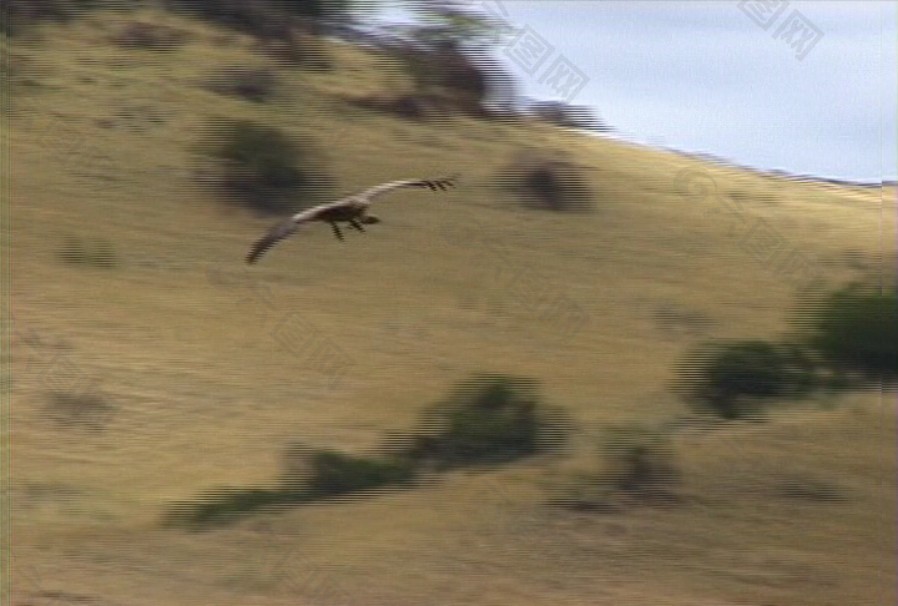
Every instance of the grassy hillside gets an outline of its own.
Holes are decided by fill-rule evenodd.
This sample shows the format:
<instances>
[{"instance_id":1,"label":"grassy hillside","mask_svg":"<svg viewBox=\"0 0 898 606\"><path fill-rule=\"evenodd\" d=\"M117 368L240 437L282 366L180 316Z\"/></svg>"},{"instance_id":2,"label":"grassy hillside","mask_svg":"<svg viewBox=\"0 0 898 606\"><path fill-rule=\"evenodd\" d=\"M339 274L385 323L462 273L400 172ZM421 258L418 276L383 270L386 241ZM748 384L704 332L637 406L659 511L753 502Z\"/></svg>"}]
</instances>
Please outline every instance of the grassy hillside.
<instances>
[{"instance_id":1,"label":"grassy hillside","mask_svg":"<svg viewBox=\"0 0 898 606\"><path fill-rule=\"evenodd\" d=\"M252 49L251 39L166 15L141 15L188 31L187 43L171 51L123 49L109 41L130 15L99 15L66 27L48 26L40 39L12 43L16 65L6 163L12 225L9 293L14 317L12 391L13 604L79 603L136 605L255 604L502 604L838 605L895 603L894 393L849 393L785 405L767 421L675 434L684 498L670 507L638 507L606 514L573 512L546 505L578 471L595 465L600 431L612 423L666 423L687 413L670 388L676 364L698 341L727 338L773 338L787 330L802 287L828 288L878 271L883 259L895 259L895 192L786 181L532 123L489 122L460 117L420 124L358 109L346 97L402 89L409 81L386 59L333 42L334 71L310 72L281 67ZM412 489L255 515L202 533L164 527L159 523L170 505L220 486L263 486L275 481L291 441L353 453L369 452L388 431L406 430L454 385L479 371L538 378L547 401L568 411L579 428L568 452L487 470L454 472ZM249 118L315 139L325 148L338 194L392 178L462 174L460 187L448 193L397 193L376 211L384 222L339 244L323 225L284 242L252 269L242 263L247 247L272 221L227 205L197 176L204 164L197 148L210 119ZM514 153L528 146L566 152L583 168L595 193L596 212L567 214L524 210L495 180ZM259 104L216 94L202 85L216 70L235 65L270 65L282 81L272 102ZM61 423L50 392L80 390L94 384L103 401L86 414L97 426ZM751 229L770 229L786 250L806 255L811 273L782 274L766 259L767 241ZM111 244L113 267L65 263L67 240ZM317 347L325 347L342 365L321 362Z\"/></svg>"}]
</instances>

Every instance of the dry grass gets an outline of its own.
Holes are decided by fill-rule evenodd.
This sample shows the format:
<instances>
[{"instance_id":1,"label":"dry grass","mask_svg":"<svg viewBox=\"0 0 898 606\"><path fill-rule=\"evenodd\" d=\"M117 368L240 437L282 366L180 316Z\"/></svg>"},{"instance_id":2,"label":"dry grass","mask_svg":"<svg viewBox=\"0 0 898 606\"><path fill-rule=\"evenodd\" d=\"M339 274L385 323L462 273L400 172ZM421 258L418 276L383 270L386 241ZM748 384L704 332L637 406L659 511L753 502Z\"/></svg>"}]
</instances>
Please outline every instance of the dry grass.
<instances>
[{"instance_id":1,"label":"dry grass","mask_svg":"<svg viewBox=\"0 0 898 606\"><path fill-rule=\"evenodd\" d=\"M585 445L608 423L662 422L685 411L668 390L674 364L697 338L767 338L784 330L797 293L796 282L773 272L738 244L742 221L726 216L721 198L682 195L681 170L696 169L713 178L722 197L737 191L746 224L764 218L795 248L812 256L829 284L858 276L857 258L895 259L894 239L868 236L894 233L894 194L785 182L541 126L515 126L459 118L423 127L350 108L338 99L408 84L401 74L385 73L387 61L336 45L334 72L279 71L283 87L272 103L261 105L213 94L199 84L215 66L252 64L258 59L239 35L227 47L213 43L221 32L198 23L149 14L140 16L187 30L186 43L163 54L117 48L96 32L117 30L122 18L101 15L45 36L42 44L23 49L41 66L42 87L15 102L11 138L11 298L20 329L36 331L41 343L14 336L12 431L15 603L44 604L57 592L120 604L521 604L820 605L894 603L894 412L886 404L895 394L844 395L830 411L805 404L764 424L682 434L675 443L682 460L685 504L603 516L574 514L545 507L568 465L592 465L592 446L576 446L568 456L486 472L454 474L432 485L361 501L298 508L198 534L159 528L166 505L223 485L267 484L278 476L284 447L293 442L362 453L389 431L408 429L422 410L474 371L538 377L551 404L563 406L581 423ZM395 178L462 172L462 187L446 195L399 193L377 212L384 222L339 244L325 228L288 240L250 272L241 263L247 246L269 222L223 206L195 180L197 130L214 115L259 120L326 143L340 190ZM522 145L566 148L587 171L597 198L596 213L572 216L520 211L491 180ZM48 375L61 354L87 379L97 379L117 409L103 432L86 433L56 425L42 413ZM56 252L66 232L110 241L119 263L113 270L61 263ZM782 484L799 476L838 485L847 498L825 503L783 497ZM302 335L329 343L350 362L349 373L336 387ZM709 320L701 334L673 333L657 321L658 310L672 307ZM65 486L65 498L17 499L31 485ZM299 322L291 340L281 346L271 333L281 321Z\"/></svg>"}]
</instances>

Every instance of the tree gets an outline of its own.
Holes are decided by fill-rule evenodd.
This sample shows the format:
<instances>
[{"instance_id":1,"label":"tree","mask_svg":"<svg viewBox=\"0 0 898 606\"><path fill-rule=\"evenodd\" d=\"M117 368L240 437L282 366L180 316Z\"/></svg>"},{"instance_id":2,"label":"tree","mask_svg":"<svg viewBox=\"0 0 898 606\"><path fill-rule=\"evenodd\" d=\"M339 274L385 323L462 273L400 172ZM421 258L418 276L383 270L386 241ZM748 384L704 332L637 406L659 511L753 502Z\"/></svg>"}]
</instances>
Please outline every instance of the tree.
<instances>
[{"instance_id":1,"label":"tree","mask_svg":"<svg viewBox=\"0 0 898 606\"><path fill-rule=\"evenodd\" d=\"M505 31L504 26L487 14L460 0L404 0L418 20L416 24L394 28L403 42L394 48L395 55L404 62L414 81L417 96L435 98L450 101L449 105L465 112L479 115L484 112L488 103L509 105L509 98L514 94L511 76L502 72L495 63L484 63L482 59L487 55L487 46Z\"/></svg>"},{"instance_id":2,"label":"tree","mask_svg":"<svg viewBox=\"0 0 898 606\"><path fill-rule=\"evenodd\" d=\"M898 383L898 290L893 286L880 291L875 285L856 283L832 293L807 315L811 317L808 344L828 365L839 371L854 373L866 380Z\"/></svg>"},{"instance_id":3,"label":"tree","mask_svg":"<svg viewBox=\"0 0 898 606\"><path fill-rule=\"evenodd\" d=\"M355 12L359 7L359 0L281 0L286 11L293 15L307 20L317 32L324 26L334 24L344 24L352 20Z\"/></svg>"},{"instance_id":4,"label":"tree","mask_svg":"<svg viewBox=\"0 0 898 606\"><path fill-rule=\"evenodd\" d=\"M483 46L489 38L494 39L495 35L505 33L506 27L481 11L473 9L470 4L461 0L404 0L420 21L418 25L413 26L410 32L415 40L426 47L434 50L450 48L456 49L472 46Z\"/></svg>"}]
</instances>

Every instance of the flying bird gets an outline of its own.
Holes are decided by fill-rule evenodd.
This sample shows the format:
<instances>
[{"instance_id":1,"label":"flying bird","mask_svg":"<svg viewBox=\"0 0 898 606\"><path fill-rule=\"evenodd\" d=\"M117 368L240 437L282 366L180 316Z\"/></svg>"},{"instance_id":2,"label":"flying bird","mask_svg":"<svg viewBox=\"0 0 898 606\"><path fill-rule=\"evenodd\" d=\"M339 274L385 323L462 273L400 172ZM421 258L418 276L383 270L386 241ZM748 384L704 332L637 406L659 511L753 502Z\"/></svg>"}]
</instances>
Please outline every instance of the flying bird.
<instances>
[{"instance_id":1,"label":"flying bird","mask_svg":"<svg viewBox=\"0 0 898 606\"><path fill-rule=\"evenodd\" d=\"M333 202L322 204L300 212L276 224L263 236L254 243L246 257L246 262L250 264L254 263L273 246L295 232L302 224L314 221L321 221L329 223L336 238L342 242L343 235L338 225L339 222L347 223L359 232L365 231L362 225L380 223L380 218L368 214L368 208L377 197L392 191L403 188L428 188L433 191L444 190L455 185L458 175L453 175L448 177L430 180L399 180L381 184Z\"/></svg>"}]
</instances>

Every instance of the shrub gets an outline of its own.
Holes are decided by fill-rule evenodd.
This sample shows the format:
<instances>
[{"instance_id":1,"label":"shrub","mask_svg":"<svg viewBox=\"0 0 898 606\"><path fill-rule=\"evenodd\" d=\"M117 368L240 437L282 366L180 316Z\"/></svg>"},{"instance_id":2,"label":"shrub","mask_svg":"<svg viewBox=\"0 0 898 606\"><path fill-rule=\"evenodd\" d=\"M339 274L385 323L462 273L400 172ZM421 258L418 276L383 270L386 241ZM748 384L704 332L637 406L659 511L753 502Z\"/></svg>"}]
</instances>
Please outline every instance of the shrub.
<instances>
[{"instance_id":1,"label":"shrub","mask_svg":"<svg viewBox=\"0 0 898 606\"><path fill-rule=\"evenodd\" d=\"M496 60L487 60L489 45L498 41L498 37L511 31L485 12L454 2L414 1L408 2L417 19L414 25L397 28L401 34L388 48L399 61L403 62L414 83L416 96L439 96L446 100L453 110L477 116L489 115L488 105L501 106L504 100L507 106L511 104L513 78Z\"/></svg>"},{"instance_id":2,"label":"shrub","mask_svg":"<svg viewBox=\"0 0 898 606\"><path fill-rule=\"evenodd\" d=\"M538 101L529 105L526 111L540 120L557 126L601 132L612 130L597 117L593 109L587 106L578 106L559 101Z\"/></svg>"},{"instance_id":3,"label":"shrub","mask_svg":"<svg viewBox=\"0 0 898 606\"><path fill-rule=\"evenodd\" d=\"M320 498L361 491L389 484L402 484L412 481L416 472L415 465L411 460L392 456L376 457L363 457L350 455L329 450L317 450L300 443L294 443L287 448L284 458L284 472L282 476L282 486L305 492L309 499Z\"/></svg>"},{"instance_id":4,"label":"shrub","mask_svg":"<svg viewBox=\"0 0 898 606\"><path fill-rule=\"evenodd\" d=\"M425 421L425 431L388 436L384 447L377 456L359 456L328 450L314 449L296 442L286 449L280 482L272 487L219 488L194 500L174 504L167 514L165 524L193 527L228 520L265 508L293 506L388 487L402 487L414 484L428 464L440 471L473 464L503 462L555 448L563 444L569 430L567 419L558 412L540 404L535 380L491 375L479 375L460 385L446 402L432 410Z\"/></svg>"},{"instance_id":5,"label":"shrub","mask_svg":"<svg viewBox=\"0 0 898 606\"><path fill-rule=\"evenodd\" d=\"M219 94L232 96L259 103L267 101L275 94L278 84L277 73L270 69L259 67L234 67L222 68L207 81L207 88Z\"/></svg>"},{"instance_id":6,"label":"shrub","mask_svg":"<svg viewBox=\"0 0 898 606\"><path fill-rule=\"evenodd\" d=\"M274 27L285 22L287 15L280 3L272 0L257 0L250 2L243 0L164 0L165 7L174 11L182 12L244 32L254 34L264 34Z\"/></svg>"},{"instance_id":7,"label":"shrub","mask_svg":"<svg viewBox=\"0 0 898 606\"><path fill-rule=\"evenodd\" d=\"M489 91L486 73L461 51L451 46L428 49L409 46L399 49L398 56L403 59L409 72L415 81L416 97L438 99L441 105L456 111L477 117L484 116L484 105L488 99Z\"/></svg>"},{"instance_id":8,"label":"shrub","mask_svg":"<svg viewBox=\"0 0 898 606\"><path fill-rule=\"evenodd\" d=\"M165 0L165 5L170 9L198 16L236 30L255 36L260 43L260 49L278 58L295 65L302 65L316 69L331 67L325 47L320 43L318 34L322 31L322 24L347 18L350 13L351 2L342 0L214 0Z\"/></svg>"},{"instance_id":9,"label":"shrub","mask_svg":"<svg viewBox=\"0 0 898 606\"><path fill-rule=\"evenodd\" d=\"M174 503L165 514L163 524L167 526L194 528L201 528L217 523L227 522L265 508L293 505L303 502L305 498L301 492L277 489L252 487L248 488L238 488L224 487L211 490L196 499Z\"/></svg>"},{"instance_id":10,"label":"shrub","mask_svg":"<svg viewBox=\"0 0 898 606\"><path fill-rule=\"evenodd\" d=\"M702 347L688 357L680 370L680 385L681 395L697 408L711 411L725 419L759 417L771 399L805 395L818 384L814 365L799 347L775 344L757 340L747 340Z\"/></svg>"},{"instance_id":11,"label":"shrub","mask_svg":"<svg viewBox=\"0 0 898 606\"><path fill-rule=\"evenodd\" d=\"M310 140L293 140L278 129L246 121L227 121L216 125L210 154L219 161L219 182L228 197L257 211L272 213L295 211L298 197L306 201L314 200L332 182L321 164L321 155Z\"/></svg>"},{"instance_id":12,"label":"shrub","mask_svg":"<svg viewBox=\"0 0 898 606\"><path fill-rule=\"evenodd\" d=\"M294 18L313 24L317 32L321 23L344 20L349 17L354 0L254 0L250 2L246 0L163 0L166 7L196 15L250 33L264 32L266 27L290 22Z\"/></svg>"},{"instance_id":13,"label":"shrub","mask_svg":"<svg viewBox=\"0 0 898 606\"><path fill-rule=\"evenodd\" d=\"M115 409L102 394L94 392L73 393L54 391L50 395L47 407L47 414L61 425L79 427L96 430L102 429L109 420Z\"/></svg>"},{"instance_id":14,"label":"shrub","mask_svg":"<svg viewBox=\"0 0 898 606\"><path fill-rule=\"evenodd\" d=\"M560 412L541 404L537 382L531 379L498 375L478 375L458 386L450 397L429 412L423 432L415 437L405 453L408 458L428 460L443 469L477 464L505 462L557 448L566 440L568 429L567 420Z\"/></svg>"},{"instance_id":15,"label":"shrub","mask_svg":"<svg viewBox=\"0 0 898 606\"><path fill-rule=\"evenodd\" d=\"M525 150L518 153L500 174L499 180L511 194L529 208L557 211L587 211L593 208L593 194L582 169L566 158L565 153L534 150Z\"/></svg>"},{"instance_id":16,"label":"shrub","mask_svg":"<svg viewBox=\"0 0 898 606\"><path fill-rule=\"evenodd\" d=\"M314 29L307 24L301 24L296 27L285 27L281 33L260 38L257 49L285 64L311 70L325 71L331 69L333 65L326 44L317 36L313 33Z\"/></svg>"},{"instance_id":17,"label":"shrub","mask_svg":"<svg viewBox=\"0 0 898 606\"><path fill-rule=\"evenodd\" d=\"M200 527L228 521L265 509L297 506L333 497L353 494L391 485L408 485L414 481L417 470L411 461L395 458L372 458L355 456L328 450L316 450L295 443L286 450L284 472L280 484L270 487L223 487L208 492L196 499L173 504L165 516L164 523L171 526Z\"/></svg>"},{"instance_id":18,"label":"shrub","mask_svg":"<svg viewBox=\"0 0 898 606\"><path fill-rule=\"evenodd\" d=\"M880 291L874 286L856 283L834 292L811 308L805 318L807 333L805 344L827 365L838 373L850 373L858 376L865 381L882 381L894 383L898 378L898 291L893 287Z\"/></svg>"},{"instance_id":19,"label":"shrub","mask_svg":"<svg viewBox=\"0 0 898 606\"><path fill-rule=\"evenodd\" d=\"M350 97L346 100L351 104L363 109L386 113L407 120L421 121L442 115L446 115L452 111L440 98L428 95L408 94L396 96L387 96L379 94L371 95Z\"/></svg>"},{"instance_id":20,"label":"shrub","mask_svg":"<svg viewBox=\"0 0 898 606\"><path fill-rule=\"evenodd\" d=\"M413 481L416 473L415 464L407 459L399 458L386 458L382 459L359 457L333 451L324 451L314 452L311 459L311 474L307 482L307 489L310 495L316 498L322 498L369 490L392 484L407 484Z\"/></svg>"},{"instance_id":21,"label":"shrub","mask_svg":"<svg viewBox=\"0 0 898 606\"><path fill-rule=\"evenodd\" d=\"M187 35L185 31L168 26L144 22L134 21L123 26L115 35L113 39L116 44L125 48L156 50L171 50L186 43Z\"/></svg>"},{"instance_id":22,"label":"shrub","mask_svg":"<svg viewBox=\"0 0 898 606\"><path fill-rule=\"evenodd\" d=\"M3 0L0 4L0 14L4 18L3 30L10 34L15 35L21 33L30 26L49 21L66 22L83 15L89 11L104 7L110 8L117 6L123 8L128 4L119 2L110 2L106 0Z\"/></svg>"}]
</instances>

